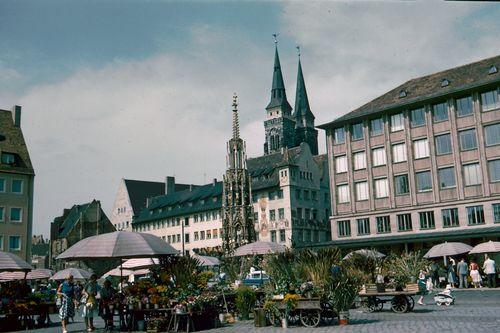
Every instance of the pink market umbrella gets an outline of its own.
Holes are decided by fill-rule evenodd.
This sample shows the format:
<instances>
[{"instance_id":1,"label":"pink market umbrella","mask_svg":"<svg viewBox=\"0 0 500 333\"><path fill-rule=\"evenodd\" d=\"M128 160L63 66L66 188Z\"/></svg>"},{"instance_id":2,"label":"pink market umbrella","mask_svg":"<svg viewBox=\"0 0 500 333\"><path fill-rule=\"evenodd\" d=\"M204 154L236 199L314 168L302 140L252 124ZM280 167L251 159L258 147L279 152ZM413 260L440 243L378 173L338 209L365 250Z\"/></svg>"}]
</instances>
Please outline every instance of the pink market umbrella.
<instances>
[{"instance_id":1,"label":"pink market umbrella","mask_svg":"<svg viewBox=\"0 0 500 333\"><path fill-rule=\"evenodd\" d=\"M0 272L7 271L29 271L33 269L32 266L18 256L14 254L8 252L0 251Z\"/></svg>"},{"instance_id":2,"label":"pink market umbrella","mask_svg":"<svg viewBox=\"0 0 500 333\"><path fill-rule=\"evenodd\" d=\"M476 245L469 253L470 254L493 253L500 252L500 242L496 241L491 241L490 239L490 241Z\"/></svg>"},{"instance_id":3,"label":"pink market umbrella","mask_svg":"<svg viewBox=\"0 0 500 333\"><path fill-rule=\"evenodd\" d=\"M75 280L85 280L90 279L91 273L85 270L78 268L66 268L66 269L56 272L51 278L51 280L64 280L70 275L72 275Z\"/></svg>"},{"instance_id":4,"label":"pink market umbrella","mask_svg":"<svg viewBox=\"0 0 500 333\"><path fill-rule=\"evenodd\" d=\"M256 241L257 242L250 243L242 246L236 249L233 256L237 257L238 256L257 255L270 254L275 253L286 252L286 247L280 244L272 242Z\"/></svg>"},{"instance_id":5,"label":"pink market umbrella","mask_svg":"<svg viewBox=\"0 0 500 333\"><path fill-rule=\"evenodd\" d=\"M435 258L451 256L467 253L473 248L466 244L458 242L443 242L445 243L438 244L432 247L424 256L424 258Z\"/></svg>"},{"instance_id":6,"label":"pink market umbrella","mask_svg":"<svg viewBox=\"0 0 500 333\"><path fill-rule=\"evenodd\" d=\"M46 279L50 278L53 274L52 270L46 269L35 269L27 273L23 272L19 272L21 271L13 272L4 272L0 273L0 280L5 281L20 280L24 279L29 280L39 280Z\"/></svg>"},{"instance_id":7,"label":"pink market umbrella","mask_svg":"<svg viewBox=\"0 0 500 333\"><path fill-rule=\"evenodd\" d=\"M122 266L125 269L135 270L147 268L154 266L159 264L159 260L156 258L133 258L135 259L130 259L125 261Z\"/></svg>"},{"instance_id":8,"label":"pink market umbrella","mask_svg":"<svg viewBox=\"0 0 500 333\"><path fill-rule=\"evenodd\" d=\"M104 274L103 274L101 278L105 278L109 276L121 277L124 276L134 275L134 271L126 269L120 269L120 266L111 270Z\"/></svg>"}]
</instances>

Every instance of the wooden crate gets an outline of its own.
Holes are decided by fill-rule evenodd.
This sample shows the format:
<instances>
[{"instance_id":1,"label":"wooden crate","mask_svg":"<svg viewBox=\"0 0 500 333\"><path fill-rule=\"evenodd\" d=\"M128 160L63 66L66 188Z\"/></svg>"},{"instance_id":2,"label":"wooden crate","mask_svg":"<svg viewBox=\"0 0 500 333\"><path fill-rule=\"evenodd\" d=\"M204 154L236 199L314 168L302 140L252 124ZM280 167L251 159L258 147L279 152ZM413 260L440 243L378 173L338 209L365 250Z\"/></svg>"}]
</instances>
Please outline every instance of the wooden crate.
<instances>
[{"instance_id":1,"label":"wooden crate","mask_svg":"<svg viewBox=\"0 0 500 333\"><path fill-rule=\"evenodd\" d=\"M413 283L415 284L407 284L405 290L405 291L412 292L419 292L419 287L417 283Z\"/></svg>"}]
</instances>

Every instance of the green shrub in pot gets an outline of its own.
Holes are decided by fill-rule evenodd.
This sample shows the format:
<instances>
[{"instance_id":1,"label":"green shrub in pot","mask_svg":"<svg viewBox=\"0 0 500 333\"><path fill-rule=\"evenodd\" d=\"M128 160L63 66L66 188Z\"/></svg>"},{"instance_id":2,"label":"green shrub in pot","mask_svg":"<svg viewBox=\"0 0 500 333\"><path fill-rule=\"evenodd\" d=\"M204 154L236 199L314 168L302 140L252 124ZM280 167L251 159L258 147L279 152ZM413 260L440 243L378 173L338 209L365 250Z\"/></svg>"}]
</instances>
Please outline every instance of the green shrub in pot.
<instances>
[{"instance_id":1,"label":"green shrub in pot","mask_svg":"<svg viewBox=\"0 0 500 333\"><path fill-rule=\"evenodd\" d=\"M254 290L250 287L242 285L237 288L236 294L236 308L242 320L249 320L249 315L253 309L255 305L256 299L256 294Z\"/></svg>"}]
</instances>

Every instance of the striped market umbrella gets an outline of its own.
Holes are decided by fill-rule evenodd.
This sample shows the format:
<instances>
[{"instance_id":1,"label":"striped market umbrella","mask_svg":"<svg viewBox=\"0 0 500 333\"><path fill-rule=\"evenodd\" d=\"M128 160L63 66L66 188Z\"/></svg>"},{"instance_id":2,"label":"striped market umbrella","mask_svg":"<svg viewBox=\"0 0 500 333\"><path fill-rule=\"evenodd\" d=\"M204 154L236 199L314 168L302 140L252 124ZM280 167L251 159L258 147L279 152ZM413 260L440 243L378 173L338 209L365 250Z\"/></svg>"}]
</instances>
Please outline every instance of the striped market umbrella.
<instances>
[{"instance_id":1,"label":"striped market umbrella","mask_svg":"<svg viewBox=\"0 0 500 333\"><path fill-rule=\"evenodd\" d=\"M15 272L4 272L0 273L0 280L5 281L20 280L24 279L29 280L39 280L46 279L50 278L53 274L53 271L52 271L48 269L35 269L27 273L19 271Z\"/></svg>"},{"instance_id":2,"label":"striped market umbrella","mask_svg":"<svg viewBox=\"0 0 500 333\"><path fill-rule=\"evenodd\" d=\"M280 244L272 242L257 241L257 242L250 243L242 246L236 249L233 255L234 257L240 256L255 255L259 255L277 253L284 252L286 251L286 247Z\"/></svg>"},{"instance_id":3,"label":"striped market umbrella","mask_svg":"<svg viewBox=\"0 0 500 333\"><path fill-rule=\"evenodd\" d=\"M204 267L219 266L220 264L220 262L218 258L210 256L194 255L192 256L197 259L200 262L200 266Z\"/></svg>"},{"instance_id":4,"label":"striped market umbrella","mask_svg":"<svg viewBox=\"0 0 500 333\"><path fill-rule=\"evenodd\" d=\"M451 256L467 253L472 250L471 246L463 243L457 242L446 242L433 246L424 256L424 258L435 258Z\"/></svg>"},{"instance_id":5,"label":"striped market umbrella","mask_svg":"<svg viewBox=\"0 0 500 333\"><path fill-rule=\"evenodd\" d=\"M90 279L91 273L85 270L78 268L66 268L66 269L56 272L51 278L51 280L64 280L70 275L72 275L75 280L85 280Z\"/></svg>"},{"instance_id":6,"label":"striped market umbrella","mask_svg":"<svg viewBox=\"0 0 500 333\"><path fill-rule=\"evenodd\" d=\"M491 241L490 239L490 241L476 245L469 253L470 254L493 253L500 252L500 242L496 241Z\"/></svg>"},{"instance_id":7,"label":"striped market umbrella","mask_svg":"<svg viewBox=\"0 0 500 333\"><path fill-rule=\"evenodd\" d=\"M364 249L360 249L360 250L353 251L347 254L343 259L345 260L351 258L354 254L358 254L366 257L375 258L377 259L385 257L385 255L375 250Z\"/></svg>"},{"instance_id":8,"label":"striped market umbrella","mask_svg":"<svg viewBox=\"0 0 500 333\"><path fill-rule=\"evenodd\" d=\"M29 271L33 269L32 266L18 256L14 254L8 252L0 251L0 272L9 271Z\"/></svg>"}]
</instances>

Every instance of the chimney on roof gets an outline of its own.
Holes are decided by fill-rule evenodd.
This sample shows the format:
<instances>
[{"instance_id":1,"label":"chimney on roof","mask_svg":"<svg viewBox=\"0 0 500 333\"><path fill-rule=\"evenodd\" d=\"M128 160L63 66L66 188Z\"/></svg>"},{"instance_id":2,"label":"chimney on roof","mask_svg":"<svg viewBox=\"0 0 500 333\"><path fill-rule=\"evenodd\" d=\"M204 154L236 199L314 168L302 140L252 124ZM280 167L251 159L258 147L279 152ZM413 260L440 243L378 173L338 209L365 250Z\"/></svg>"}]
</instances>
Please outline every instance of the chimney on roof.
<instances>
[{"instance_id":1,"label":"chimney on roof","mask_svg":"<svg viewBox=\"0 0 500 333\"><path fill-rule=\"evenodd\" d=\"M189 187L189 191L192 191L193 189L193 184L190 184Z\"/></svg>"},{"instance_id":2,"label":"chimney on roof","mask_svg":"<svg viewBox=\"0 0 500 333\"><path fill-rule=\"evenodd\" d=\"M165 193L166 195L170 195L174 193L175 191L175 177L171 176L167 176L165 182Z\"/></svg>"},{"instance_id":3,"label":"chimney on roof","mask_svg":"<svg viewBox=\"0 0 500 333\"><path fill-rule=\"evenodd\" d=\"M217 180L217 178L213 178L213 186L216 186Z\"/></svg>"},{"instance_id":4,"label":"chimney on roof","mask_svg":"<svg viewBox=\"0 0 500 333\"><path fill-rule=\"evenodd\" d=\"M21 106L17 105L15 105L13 109L14 113L14 126L16 127L20 127L21 121Z\"/></svg>"}]
</instances>

